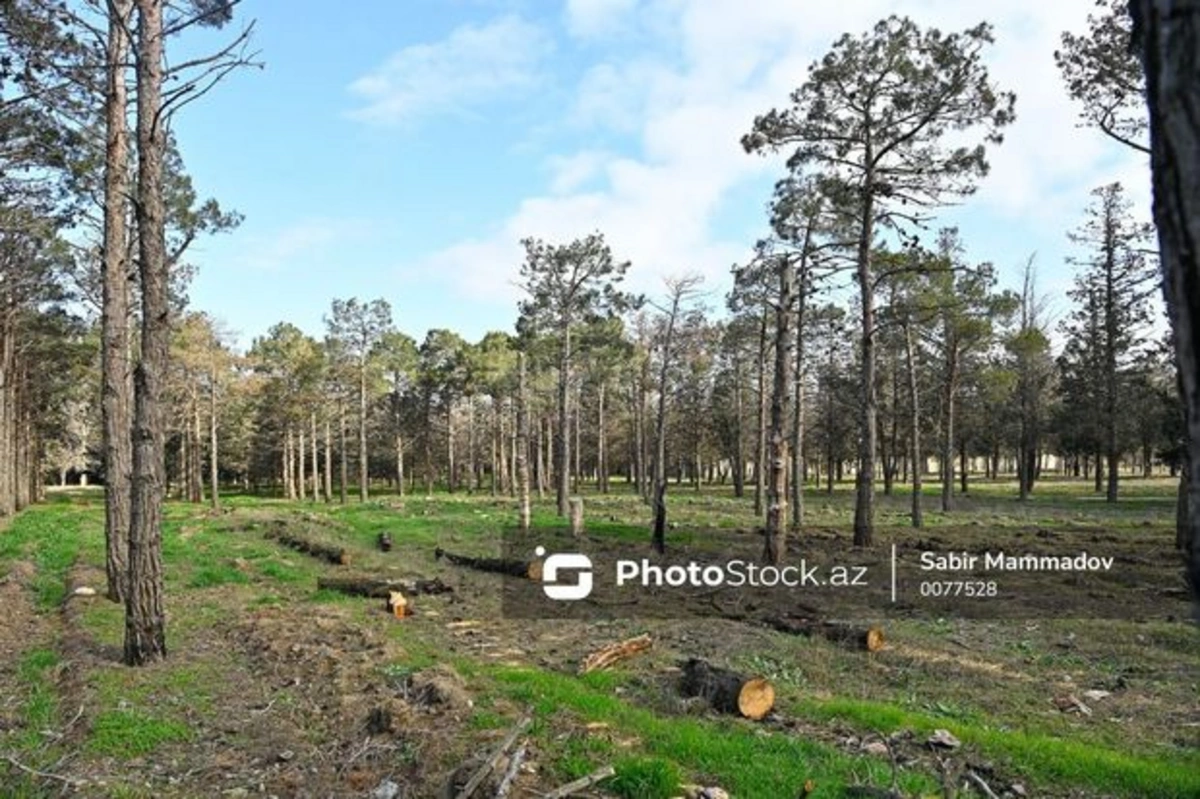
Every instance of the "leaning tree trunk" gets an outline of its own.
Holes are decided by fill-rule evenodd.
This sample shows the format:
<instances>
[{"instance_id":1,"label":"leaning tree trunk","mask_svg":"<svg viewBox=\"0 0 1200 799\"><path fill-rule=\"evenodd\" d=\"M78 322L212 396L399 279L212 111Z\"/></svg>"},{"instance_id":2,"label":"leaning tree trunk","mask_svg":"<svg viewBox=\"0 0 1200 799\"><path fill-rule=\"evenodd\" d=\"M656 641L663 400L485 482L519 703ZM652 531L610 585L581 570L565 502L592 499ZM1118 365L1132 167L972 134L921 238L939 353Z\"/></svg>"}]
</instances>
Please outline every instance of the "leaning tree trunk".
<instances>
[{"instance_id":1,"label":"leaning tree trunk","mask_svg":"<svg viewBox=\"0 0 1200 799\"><path fill-rule=\"evenodd\" d=\"M1172 328L1181 390L1187 415L1188 489L1185 509L1190 554L1189 575L1200 615L1200 415L1200 122L1196 111L1200 104L1200 0L1133 0L1133 8L1146 71L1153 175L1154 207L1164 279L1163 288Z\"/></svg>"},{"instance_id":2,"label":"leaning tree trunk","mask_svg":"<svg viewBox=\"0 0 1200 799\"><path fill-rule=\"evenodd\" d=\"M166 657L162 561L162 520L166 441L163 390L169 362L169 279L165 249L165 221L162 176L166 139L161 112L161 92L163 80L163 0L137 0L137 140L138 144L137 213L142 304L141 359L136 372L131 517L129 548L129 581L126 602L124 660L129 666L146 664Z\"/></svg>"},{"instance_id":3,"label":"leaning tree trunk","mask_svg":"<svg viewBox=\"0 0 1200 799\"><path fill-rule=\"evenodd\" d=\"M112 0L108 7L110 16L106 59L107 83L105 110L106 130L102 324L102 400L105 482L105 521L107 596L111 601L124 602L127 573L127 555L130 518L132 452L131 408L133 389L130 361L128 233L126 222L126 196L128 192L128 139L126 73L128 46L127 28L133 4L132 0Z\"/></svg>"}]
</instances>

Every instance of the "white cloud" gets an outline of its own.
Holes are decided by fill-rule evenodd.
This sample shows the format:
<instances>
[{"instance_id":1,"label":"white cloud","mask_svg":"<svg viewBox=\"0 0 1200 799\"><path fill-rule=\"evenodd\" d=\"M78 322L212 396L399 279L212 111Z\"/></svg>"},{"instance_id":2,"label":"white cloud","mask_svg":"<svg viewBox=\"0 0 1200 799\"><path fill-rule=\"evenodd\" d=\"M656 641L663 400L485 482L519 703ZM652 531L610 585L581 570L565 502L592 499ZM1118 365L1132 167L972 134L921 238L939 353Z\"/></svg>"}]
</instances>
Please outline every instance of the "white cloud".
<instances>
[{"instance_id":1,"label":"white cloud","mask_svg":"<svg viewBox=\"0 0 1200 799\"><path fill-rule=\"evenodd\" d=\"M310 218L284 227L268 234L248 235L245 239L244 246L238 259L240 267L265 271L282 271L298 259L307 259L314 253L320 252L335 242L364 233L369 228L365 221L348 219Z\"/></svg>"},{"instance_id":2,"label":"white cloud","mask_svg":"<svg viewBox=\"0 0 1200 799\"><path fill-rule=\"evenodd\" d=\"M573 108L565 110L563 125L570 132L614 133L635 137L638 146L632 154L605 153L585 145L577 152L547 159L551 182L546 193L525 198L490 234L450 246L430 257L428 264L476 297L511 298L521 253L517 240L530 234L560 241L598 229L605 233L617 256L633 260L629 283L639 290L659 291L662 276L697 270L724 284L730 263L747 255L753 240L726 240L714 233L722 202L750 180L779 173L781 159L747 156L738 143L756 114L787 103L789 92L805 80L807 69L844 31L861 32L890 12L909 14L921 24L960 30L986 17L994 23L997 42L985 56L995 82L1018 93L1017 120L1006 133L1006 142L991 152L992 172L971 202L1014 231L1058 235L1072 226L1093 185L1138 172L1136 157L1114 152L1097 132L1077 129L1077 109L1066 96L1051 56L1063 29L1080 29L1092 0L1006 0L985 9L952 0L868 0L839 4L805 4L802 12L793 0L761 0L733 5L724 0L659 0L644 2L637 19L650 19L662 48L633 60L602 60L585 69ZM567 2L567 18L591 19L589 30L602 29L624 4Z\"/></svg>"},{"instance_id":3,"label":"white cloud","mask_svg":"<svg viewBox=\"0 0 1200 799\"><path fill-rule=\"evenodd\" d=\"M581 38L592 38L610 34L618 30L636 8L639 0L567 0L565 9L566 25L571 35Z\"/></svg>"},{"instance_id":4,"label":"white cloud","mask_svg":"<svg viewBox=\"0 0 1200 799\"><path fill-rule=\"evenodd\" d=\"M409 46L392 55L384 64L352 83L348 89L367 104L351 113L353 117L369 122L396 123L426 114L466 112L473 105L537 85L540 66L553 45L547 35L538 27L513 16L505 16L481 26L462 25L439 42Z\"/></svg>"}]
</instances>

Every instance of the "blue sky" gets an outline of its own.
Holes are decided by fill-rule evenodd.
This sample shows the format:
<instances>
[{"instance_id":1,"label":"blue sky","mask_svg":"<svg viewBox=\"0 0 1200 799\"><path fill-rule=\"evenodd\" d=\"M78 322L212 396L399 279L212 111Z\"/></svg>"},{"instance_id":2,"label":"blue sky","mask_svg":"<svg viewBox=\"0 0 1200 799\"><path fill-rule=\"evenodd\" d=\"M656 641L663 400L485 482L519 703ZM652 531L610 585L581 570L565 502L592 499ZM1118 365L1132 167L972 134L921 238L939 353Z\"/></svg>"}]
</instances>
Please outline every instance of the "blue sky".
<instances>
[{"instance_id":1,"label":"blue sky","mask_svg":"<svg viewBox=\"0 0 1200 799\"><path fill-rule=\"evenodd\" d=\"M665 275L701 271L717 306L728 285L728 270L764 231L764 206L780 162L744 155L737 141L757 114L783 102L841 31L861 31L889 12L905 13L924 24L957 29L978 22L984 6L952 0L852 0L837 4L781 0L544 0L358 0L337 8L307 0L244 0L242 16L257 19L255 42L266 68L241 72L180 114L173 125L199 191L246 215L236 232L196 243L190 258L200 269L191 291L193 306L222 319L244 344L282 319L318 335L332 297L386 298L393 306L397 326L419 340L430 327L450 327L475 340L489 329L510 329L515 319L521 236L564 240L600 228L618 256L633 261L628 283L637 291L659 292ZM998 38L988 60L997 83L1018 93L1018 120L991 158L994 169L976 196L942 216L962 228L971 258L996 262L1004 281L1014 285L1021 265L1036 250L1041 286L1065 309L1067 230L1077 224L1091 188L1119 178L1148 210L1148 179L1144 163L1091 131L1079 129L1052 62L1060 31L1082 28L1091 0L997 0L985 6ZM176 43L178 58L216 43L229 33L203 33Z\"/></svg>"}]
</instances>

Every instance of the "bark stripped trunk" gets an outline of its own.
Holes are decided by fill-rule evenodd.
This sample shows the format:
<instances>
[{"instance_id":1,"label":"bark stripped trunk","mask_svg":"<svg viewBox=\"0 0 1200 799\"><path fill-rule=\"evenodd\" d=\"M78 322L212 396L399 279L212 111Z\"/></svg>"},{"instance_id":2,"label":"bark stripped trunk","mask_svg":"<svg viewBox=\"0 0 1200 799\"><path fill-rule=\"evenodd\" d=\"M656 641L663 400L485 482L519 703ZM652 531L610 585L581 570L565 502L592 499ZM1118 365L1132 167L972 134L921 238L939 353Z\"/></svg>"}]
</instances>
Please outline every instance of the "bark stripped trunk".
<instances>
[{"instance_id":1,"label":"bark stripped trunk","mask_svg":"<svg viewBox=\"0 0 1200 799\"><path fill-rule=\"evenodd\" d=\"M310 443L311 469L312 482L311 483L311 497L313 502L318 501L320 496L320 488L321 484L318 451L318 432L315 412L310 412Z\"/></svg>"},{"instance_id":2,"label":"bark stripped trunk","mask_svg":"<svg viewBox=\"0 0 1200 799\"><path fill-rule=\"evenodd\" d=\"M132 0L112 0L109 6L109 26L106 58L107 78L105 114L106 129L102 323L102 401L105 477L105 522L107 597L114 602L124 602L127 577L127 556L130 519L132 453L131 408L133 389L130 359L128 233L126 222L126 197L128 193L128 139L126 73L125 64L129 47L126 28L131 16Z\"/></svg>"},{"instance_id":3,"label":"bark stripped trunk","mask_svg":"<svg viewBox=\"0 0 1200 799\"><path fill-rule=\"evenodd\" d=\"M169 292L165 245L165 220L161 178L166 134L160 117L163 76L163 0L137 0L137 89L138 195L137 212L142 305L141 360L135 375L134 435L128 593L126 599L124 658L127 665L143 665L166 657L161 538L166 438L162 388L169 363Z\"/></svg>"},{"instance_id":4,"label":"bark stripped trunk","mask_svg":"<svg viewBox=\"0 0 1200 799\"><path fill-rule=\"evenodd\" d=\"M333 450L332 441L332 433L330 420L326 417L324 423L324 468L323 472L324 490L324 500L327 504L332 501L332 476L333 472L332 463L332 454Z\"/></svg>"}]
</instances>

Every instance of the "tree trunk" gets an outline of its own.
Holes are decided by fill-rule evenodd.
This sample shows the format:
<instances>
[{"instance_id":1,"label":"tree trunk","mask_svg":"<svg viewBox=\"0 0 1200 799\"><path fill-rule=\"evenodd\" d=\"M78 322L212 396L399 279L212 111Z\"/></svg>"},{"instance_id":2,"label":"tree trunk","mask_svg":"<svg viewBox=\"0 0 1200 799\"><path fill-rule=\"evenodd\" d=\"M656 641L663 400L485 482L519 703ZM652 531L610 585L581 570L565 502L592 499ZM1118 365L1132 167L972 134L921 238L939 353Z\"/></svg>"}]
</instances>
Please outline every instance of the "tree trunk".
<instances>
[{"instance_id":1,"label":"tree trunk","mask_svg":"<svg viewBox=\"0 0 1200 799\"><path fill-rule=\"evenodd\" d=\"M339 471L339 494L340 503L344 505L347 503L348 458L347 441L347 426L344 399L339 397L339 435L340 439L339 454L340 458Z\"/></svg>"},{"instance_id":2,"label":"tree trunk","mask_svg":"<svg viewBox=\"0 0 1200 799\"><path fill-rule=\"evenodd\" d=\"M475 416L475 399L473 394L467 397L468 415L467 461L466 465L467 471L467 490L469 494L474 492L477 487L476 455L475 451L476 445Z\"/></svg>"},{"instance_id":3,"label":"tree trunk","mask_svg":"<svg viewBox=\"0 0 1200 799\"><path fill-rule=\"evenodd\" d=\"M297 494L297 499L304 502L307 498L307 473L306 469L307 451L306 433L302 422L301 421L297 434L296 456L297 470L296 474Z\"/></svg>"},{"instance_id":4,"label":"tree trunk","mask_svg":"<svg viewBox=\"0 0 1200 799\"><path fill-rule=\"evenodd\" d=\"M520 352L518 356L519 382L518 388L516 465L519 499L519 518L520 530L524 533L529 533L531 517L529 458L529 418L525 352Z\"/></svg>"},{"instance_id":5,"label":"tree trunk","mask_svg":"<svg viewBox=\"0 0 1200 799\"><path fill-rule=\"evenodd\" d=\"M734 387L735 409L734 451L732 461L734 492L735 497L743 499L745 491L745 462L744 419L742 372L742 362L740 353L736 356L735 367L735 383Z\"/></svg>"},{"instance_id":6,"label":"tree trunk","mask_svg":"<svg viewBox=\"0 0 1200 799\"><path fill-rule=\"evenodd\" d=\"M559 356L559 368L557 392L558 414L555 442L555 453L554 464L556 471L557 498L556 511L560 518L566 517L568 510L568 497L570 489L570 481L569 398L569 384L571 361L571 345L570 318L564 318L560 320L559 332L562 338Z\"/></svg>"},{"instance_id":7,"label":"tree trunk","mask_svg":"<svg viewBox=\"0 0 1200 799\"><path fill-rule=\"evenodd\" d=\"M215 368L210 372L209 411L210 415L209 424L209 468L211 504L213 509L219 509L220 505L219 490L219 461L218 438L217 376Z\"/></svg>"},{"instance_id":8,"label":"tree trunk","mask_svg":"<svg viewBox=\"0 0 1200 799\"><path fill-rule=\"evenodd\" d=\"M312 478L311 487L311 497L313 502L319 501L321 484L318 451L318 431L315 411L310 413L310 440L311 474Z\"/></svg>"},{"instance_id":9,"label":"tree trunk","mask_svg":"<svg viewBox=\"0 0 1200 799\"><path fill-rule=\"evenodd\" d=\"M169 365L170 323L169 279L165 248L165 221L162 179L165 132L160 114L163 77L163 0L137 0L137 140L138 146L137 213L142 306L141 337L141 359L135 375L134 435L128 593L126 599L124 658L127 665L143 665L166 657L162 561L162 514L166 443L163 395L163 386Z\"/></svg>"},{"instance_id":10,"label":"tree trunk","mask_svg":"<svg viewBox=\"0 0 1200 799\"><path fill-rule=\"evenodd\" d=\"M805 438L804 416L805 396L804 378L805 356L804 338L805 332L805 316L808 288L807 273L802 273L797 301L795 344L794 398L792 412L792 440L791 489L792 511L790 518L790 530L798 533L803 525L804 517L804 500L803 491L807 471L803 453Z\"/></svg>"},{"instance_id":11,"label":"tree trunk","mask_svg":"<svg viewBox=\"0 0 1200 799\"><path fill-rule=\"evenodd\" d=\"M132 429L131 410L133 387L130 359L128 232L126 222L129 156L127 110L126 66L129 44L126 30L131 20L132 0L112 0L108 7L109 23L106 59L107 81L105 102L106 144L105 157L102 326L102 403L105 476L105 522L107 597L114 602L124 602L126 593L128 540L130 519L132 452Z\"/></svg>"},{"instance_id":12,"label":"tree trunk","mask_svg":"<svg viewBox=\"0 0 1200 799\"><path fill-rule=\"evenodd\" d=\"M765 307L761 316L758 361L758 377L757 382L759 402L758 407L758 423L757 448L754 467L755 483L755 501L754 505L755 515L761 517L764 512L764 502L766 487L767 429L768 401L766 387L766 373L768 338L768 316Z\"/></svg>"},{"instance_id":13,"label":"tree trunk","mask_svg":"<svg viewBox=\"0 0 1200 799\"><path fill-rule=\"evenodd\" d=\"M1157 227L1164 280L1163 289L1173 333L1181 392L1187 416L1188 490L1184 508L1190 552L1189 580L1197 599L1197 612L1200 616L1200 128L1195 109L1200 108L1200 10L1199 0L1136 0L1132 5L1145 65L1150 124L1155 220Z\"/></svg>"},{"instance_id":14,"label":"tree trunk","mask_svg":"<svg viewBox=\"0 0 1200 799\"><path fill-rule=\"evenodd\" d=\"M598 385L597 438L597 474L600 491L606 495L609 491L609 479L607 457L607 424L605 403L606 395L606 384L602 382Z\"/></svg>"},{"instance_id":15,"label":"tree trunk","mask_svg":"<svg viewBox=\"0 0 1200 799\"><path fill-rule=\"evenodd\" d=\"M942 478L941 504L943 512L950 511L953 507L953 491L955 475L954 456L954 419L959 360L958 343L948 337L946 344L947 357L943 399L943 425L940 457Z\"/></svg>"},{"instance_id":16,"label":"tree trunk","mask_svg":"<svg viewBox=\"0 0 1200 799\"><path fill-rule=\"evenodd\" d=\"M912 481L911 508L911 523L914 528L921 528L923 524L922 501L921 497L922 489L923 457L920 428L920 395L915 362L912 326L906 322L903 327L905 338L905 357L908 376L911 412L910 431L911 435Z\"/></svg>"},{"instance_id":17,"label":"tree trunk","mask_svg":"<svg viewBox=\"0 0 1200 799\"><path fill-rule=\"evenodd\" d=\"M792 390L793 344L792 326L796 289L795 269L789 258L781 258L778 268L779 294L776 316L774 373L771 397L769 443L770 479L768 483L767 510L765 522L763 560L772 565L781 565L786 549L787 503L788 435L786 427Z\"/></svg>"},{"instance_id":18,"label":"tree trunk","mask_svg":"<svg viewBox=\"0 0 1200 799\"><path fill-rule=\"evenodd\" d=\"M875 336L874 277L871 272L871 248L873 244L874 220L874 175L869 173L865 179L863 202L857 256L857 278L860 292L861 314L861 405L853 544L857 546L867 547L873 544L874 506L874 464L876 445ZM871 157L868 151L868 164Z\"/></svg>"},{"instance_id":19,"label":"tree trunk","mask_svg":"<svg viewBox=\"0 0 1200 799\"><path fill-rule=\"evenodd\" d=\"M363 353L359 366L359 411L358 418L359 428L358 432L359 466L359 485L360 501L364 503L368 501L369 490L368 486L369 478L369 467L367 443L367 397L366 376L367 368L366 355Z\"/></svg>"},{"instance_id":20,"label":"tree trunk","mask_svg":"<svg viewBox=\"0 0 1200 799\"><path fill-rule=\"evenodd\" d=\"M331 423L327 415L324 422L324 468L323 472L324 488L324 499L326 503L332 502L332 478L333 472L332 455L333 451Z\"/></svg>"}]
</instances>

